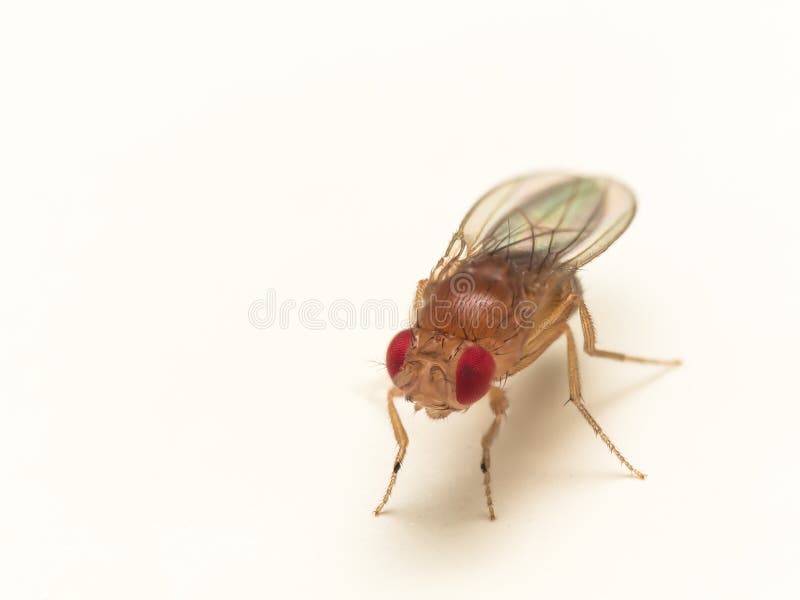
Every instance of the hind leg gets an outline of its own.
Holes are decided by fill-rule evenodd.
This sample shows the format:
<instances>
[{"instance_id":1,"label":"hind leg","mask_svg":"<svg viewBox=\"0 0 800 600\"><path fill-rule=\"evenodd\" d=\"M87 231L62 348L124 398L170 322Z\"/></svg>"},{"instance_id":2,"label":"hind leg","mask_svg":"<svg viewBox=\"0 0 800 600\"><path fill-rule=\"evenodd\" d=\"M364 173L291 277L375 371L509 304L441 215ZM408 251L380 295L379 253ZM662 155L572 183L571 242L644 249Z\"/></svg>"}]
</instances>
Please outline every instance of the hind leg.
<instances>
[{"instance_id":1,"label":"hind leg","mask_svg":"<svg viewBox=\"0 0 800 600\"><path fill-rule=\"evenodd\" d=\"M624 361L671 366L680 366L681 360L666 360L646 358L626 355L626 354L599 349L597 349L595 344L596 338L594 323L583 298L579 299L579 308L581 324L584 340L584 351L591 356L607 358Z\"/></svg>"}]
</instances>

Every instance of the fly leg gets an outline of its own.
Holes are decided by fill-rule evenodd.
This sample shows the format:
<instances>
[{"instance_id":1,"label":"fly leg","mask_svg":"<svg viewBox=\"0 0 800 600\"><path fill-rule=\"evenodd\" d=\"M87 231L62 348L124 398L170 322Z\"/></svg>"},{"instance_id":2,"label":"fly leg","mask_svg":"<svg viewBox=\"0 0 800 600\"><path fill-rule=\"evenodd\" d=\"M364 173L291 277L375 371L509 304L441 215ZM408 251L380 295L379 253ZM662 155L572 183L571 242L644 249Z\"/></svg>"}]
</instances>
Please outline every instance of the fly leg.
<instances>
[{"instance_id":1,"label":"fly leg","mask_svg":"<svg viewBox=\"0 0 800 600\"><path fill-rule=\"evenodd\" d=\"M665 360L645 358L627 355L622 353L596 349L595 342L596 335L593 320L582 297L579 302L579 309L584 341L584 351L591 356L615 359L615 360L635 362L647 364L654 364L672 366L680 366L681 360Z\"/></svg>"},{"instance_id":2,"label":"fly leg","mask_svg":"<svg viewBox=\"0 0 800 600\"><path fill-rule=\"evenodd\" d=\"M633 475L639 479L643 479L647 476L634 467L622 454L616 447L589 412L582 400L580 386L580 381L577 358L577 352L574 338L572 333L568 326L565 326L564 331L567 342L569 384L570 399L575 405L594 431L602 440L610 450Z\"/></svg>"},{"instance_id":3,"label":"fly leg","mask_svg":"<svg viewBox=\"0 0 800 600\"><path fill-rule=\"evenodd\" d=\"M499 430L500 424L508 407L508 402L502 389L493 386L489 391L490 405L495 417L490 427L484 435L481 442L483 450L482 461L480 467L484 475L484 481L485 493L490 520L495 520L495 515L490 485L490 448Z\"/></svg>"},{"instance_id":4,"label":"fly leg","mask_svg":"<svg viewBox=\"0 0 800 600\"><path fill-rule=\"evenodd\" d=\"M399 447L395 460L390 480L383 498L374 511L374 515L378 516L388 501L391 493L396 481L408 444L408 437L394 403L394 397L403 396L403 392L398 388L392 386L387 395L388 411L395 438Z\"/></svg>"}]
</instances>

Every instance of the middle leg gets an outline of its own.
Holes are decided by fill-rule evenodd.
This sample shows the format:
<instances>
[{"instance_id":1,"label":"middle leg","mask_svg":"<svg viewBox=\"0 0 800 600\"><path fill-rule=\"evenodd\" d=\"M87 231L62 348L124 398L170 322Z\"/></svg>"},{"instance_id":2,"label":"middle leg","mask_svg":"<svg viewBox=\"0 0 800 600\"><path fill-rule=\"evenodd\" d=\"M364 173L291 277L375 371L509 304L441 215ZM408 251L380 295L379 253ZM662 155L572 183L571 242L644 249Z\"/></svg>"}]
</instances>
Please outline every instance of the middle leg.
<instances>
[{"instance_id":1,"label":"middle leg","mask_svg":"<svg viewBox=\"0 0 800 600\"><path fill-rule=\"evenodd\" d=\"M568 364L570 399L575 405L586 420L595 432L607 446L610 450L633 475L639 479L643 479L647 476L633 466L616 447L589 412L583 401L581 396L580 381L577 359L577 352L574 338L572 333L568 326L564 326L564 333L567 342Z\"/></svg>"}]
</instances>

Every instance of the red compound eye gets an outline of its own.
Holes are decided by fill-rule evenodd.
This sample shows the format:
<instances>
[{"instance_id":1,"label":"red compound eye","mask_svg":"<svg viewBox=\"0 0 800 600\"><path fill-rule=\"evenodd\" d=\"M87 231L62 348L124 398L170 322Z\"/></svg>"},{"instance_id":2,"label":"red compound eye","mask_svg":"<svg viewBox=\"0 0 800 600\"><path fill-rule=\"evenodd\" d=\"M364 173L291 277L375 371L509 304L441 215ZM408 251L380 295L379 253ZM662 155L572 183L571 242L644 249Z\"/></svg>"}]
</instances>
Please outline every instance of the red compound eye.
<instances>
[{"instance_id":1,"label":"red compound eye","mask_svg":"<svg viewBox=\"0 0 800 600\"><path fill-rule=\"evenodd\" d=\"M386 364L388 372L392 378L400 371L404 363L406 354L413 338L413 333L411 329L407 329L400 332L393 338L388 347L386 355Z\"/></svg>"},{"instance_id":2,"label":"red compound eye","mask_svg":"<svg viewBox=\"0 0 800 600\"><path fill-rule=\"evenodd\" d=\"M456 393L457 401L461 404L467 405L475 402L485 395L489 388L495 372L495 361L489 352L478 346L470 346L461 355L456 370Z\"/></svg>"}]
</instances>

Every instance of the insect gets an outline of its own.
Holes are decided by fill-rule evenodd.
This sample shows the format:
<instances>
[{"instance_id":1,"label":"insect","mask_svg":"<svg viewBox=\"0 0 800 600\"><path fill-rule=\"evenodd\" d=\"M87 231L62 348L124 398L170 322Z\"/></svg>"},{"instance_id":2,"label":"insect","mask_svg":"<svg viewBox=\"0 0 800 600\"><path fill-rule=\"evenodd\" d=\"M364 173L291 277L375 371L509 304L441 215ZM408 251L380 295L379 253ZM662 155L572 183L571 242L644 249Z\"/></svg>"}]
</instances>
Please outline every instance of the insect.
<instances>
[{"instance_id":1,"label":"insect","mask_svg":"<svg viewBox=\"0 0 800 600\"><path fill-rule=\"evenodd\" d=\"M502 386L507 378L528 366L562 335L566 338L570 400L609 449L636 478L646 478L622 454L587 409L582 399L576 342L567 320L577 312L580 318L585 352L591 356L643 363L677 366L681 361L643 358L596 348L594 323L582 295L577 270L607 249L627 228L636 211L635 196L627 186L610 178L562 173L537 173L505 181L482 196L468 212L443 255L426 279L418 282L412 315L413 326L396 334L387 348L386 366L393 383L387 395L389 416L398 448L387 489L374 514L380 514L392 492L408 446L408 438L393 400L401 396L435 420L466 409L487 395L494 418L481 440L482 458L480 463L489 518L496 519L490 484L490 451L509 404Z\"/></svg>"}]
</instances>

